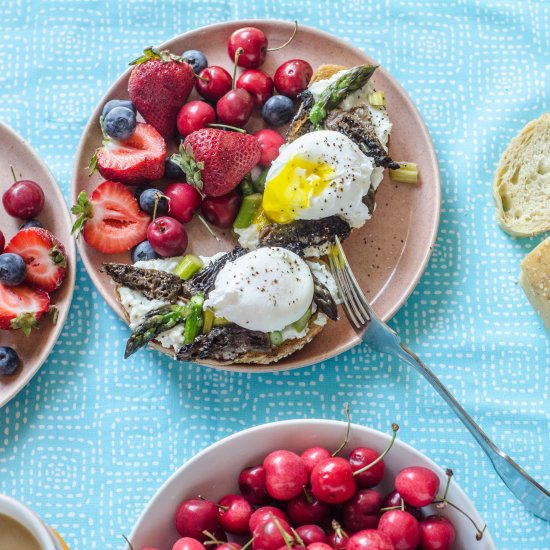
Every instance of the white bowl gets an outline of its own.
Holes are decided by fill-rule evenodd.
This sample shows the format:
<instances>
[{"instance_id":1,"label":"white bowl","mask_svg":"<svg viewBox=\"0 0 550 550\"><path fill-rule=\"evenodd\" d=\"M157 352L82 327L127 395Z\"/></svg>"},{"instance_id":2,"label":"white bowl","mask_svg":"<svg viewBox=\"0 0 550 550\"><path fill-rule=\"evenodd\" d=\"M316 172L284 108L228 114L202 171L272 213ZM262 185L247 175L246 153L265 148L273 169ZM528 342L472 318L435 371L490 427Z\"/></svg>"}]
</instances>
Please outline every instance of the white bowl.
<instances>
[{"instance_id":1,"label":"white bowl","mask_svg":"<svg viewBox=\"0 0 550 550\"><path fill-rule=\"evenodd\" d=\"M225 438L203 450L178 469L165 483L151 500L139 519L130 539L136 550L146 547L154 547L163 550L170 550L179 536L175 528L175 512L181 501L201 495L216 502L224 494L238 492L237 477L242 468L259 464L268 453L276 449L288 449L299 453L312 445L321 445L335 450L343 439L346 429L345 422L326 420L289 420L265 424L242 431ZM386 472L384 481L378 488L383 494L393 489L393 480L398 471L407 466L422 466L430 468L439 475L442 488L446 480L445 472L428 458L400 440L399 436L385 460ZM457 535L453 550L491 550L496 548L489 533L485 532L481 541L476 541L474 528L466 517L448 506L442 513L454 523ZM390 435L352 423L348 450L361 446L369 446L381 452L390 441ZM478 525L483 525L483 520L464 492L453 481L448 495L449 499L474 519Z\"/></svg>"}]
</instances>

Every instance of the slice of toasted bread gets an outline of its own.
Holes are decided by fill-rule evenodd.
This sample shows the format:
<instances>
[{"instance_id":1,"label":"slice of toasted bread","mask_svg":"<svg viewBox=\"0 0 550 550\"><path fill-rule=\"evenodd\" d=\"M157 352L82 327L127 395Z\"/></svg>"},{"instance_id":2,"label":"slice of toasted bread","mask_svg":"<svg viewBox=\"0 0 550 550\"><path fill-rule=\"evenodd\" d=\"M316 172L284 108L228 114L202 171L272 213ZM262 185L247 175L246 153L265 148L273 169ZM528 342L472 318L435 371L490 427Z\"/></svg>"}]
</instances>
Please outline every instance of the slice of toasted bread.
<instances>
[{"instance_id":1,"label":"slice of toasted bread","mask_svg":"<svg viewBox=\"0 0 550 550\"><path fill-rule=\"evenodd\" d=\"M520 265L521 269L519 279L519 283L524 291L533 307L541 317L548 330L550 331L550 236L544 240L523 259Z\"/></svg>"},{"instance_id":2,"label":"slice of toasted bread","mask_svg":"<svg viewBox=\"0 0 550 550\"><path fill-rule=\"evenodd\" d=\"M269 353L250 352L244 355L235 361L221 362L210 360L200 360L200 363L215 366L225 366L233 364L252 364L265 365L277 362L301 349L323 330L324 326L315 323L318 316L318 311L311 316L308 326L308 331L303 337L299 338L286 340L279 346L275 348ZM147 345L173 358L175 354L174 349L164 347L157 341L154 340ZM129 325L130 322L129 316L121 303L125 318ZM118 291L119 285L115 285L117 298L120 304L120 297Z\"/></svg>"},{"instance_id":3,"label":"slice of toasted bread","mask_svg":"<svg viewBox=\"0 0 550 550\"><path fill-rule=\"evenodd\" d=\"M530 122L510 143L500 159L493 183L493 197L496 209L496 217L501 228L512 236L522 237L535 235L550 229L550 113L545 113L538 119Z\"/></svg>"},{"instance_id":4,"label":"slice of toasted bread","mask_svg":"<svg viewBox=\"0 0 550 550\"><path fill-rule=\"evenodd\" d=\"M315 69L310 80L310 84L318 81L330 79L334 74L347 69L347 67L341 65L329 64L324 64Z\"/></svg>"}]
</instances>

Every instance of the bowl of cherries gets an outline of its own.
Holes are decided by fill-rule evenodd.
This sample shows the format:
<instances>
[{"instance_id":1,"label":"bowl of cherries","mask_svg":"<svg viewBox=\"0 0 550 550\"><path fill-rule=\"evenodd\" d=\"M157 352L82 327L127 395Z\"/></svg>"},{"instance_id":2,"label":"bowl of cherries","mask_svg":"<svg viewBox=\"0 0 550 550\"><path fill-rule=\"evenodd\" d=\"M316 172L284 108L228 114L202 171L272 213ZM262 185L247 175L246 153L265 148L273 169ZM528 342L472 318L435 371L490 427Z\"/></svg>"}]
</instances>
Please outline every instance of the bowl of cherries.
<instances>
[{"instance_id":1,"label":"bowl of cherries","mask_svg":"<svg viewBox=\"0 0 550 550\"><path fill-rule=\"evenodd\" d=\"M312 550L438 550L495 549L494 543L474 505L452 479L452 470L444 471L428 458L396 438L399 427L393 423L389 434L355 424L328 420L289 420L261 425L232 435L212 445L181 466L160 489L147 506L128 540L128 548L135 550L282 550L294 548Z\"/></svg>"}]
</instances>

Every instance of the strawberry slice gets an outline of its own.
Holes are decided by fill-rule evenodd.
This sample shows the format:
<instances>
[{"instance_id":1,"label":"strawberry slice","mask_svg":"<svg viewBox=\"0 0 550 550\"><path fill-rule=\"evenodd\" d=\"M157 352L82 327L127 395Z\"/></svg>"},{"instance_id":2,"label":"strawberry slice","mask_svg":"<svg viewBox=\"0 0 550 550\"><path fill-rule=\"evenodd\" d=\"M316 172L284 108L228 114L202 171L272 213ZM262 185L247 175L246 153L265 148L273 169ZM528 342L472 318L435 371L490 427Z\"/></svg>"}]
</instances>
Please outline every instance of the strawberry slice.
<instances>
[{"instance_id":1,"label":"strawberry slice","mask_svg":"<svg viewBox=\"0 0 550 550\"><path fill-rule=\"evenodd\" d=\"M22 257L27 267L25 282L36 288L51 292L58 288L64 280L67 266L65 249L62 244L52 233L45 229L32 227L23 229L14 235L6 247L6 252L15 253Z\"/></svg>"},{"instance_id":2,"label":"strawberry slice","mask_svg":"<svg viewBox=\"0 0 550 550\"><path fill-rule=\"evenodd\" d=\"M31 330L39 328L39 319L49 310L50 300L49 295L42 290L37 289L33 289L24 284L16 286L9 286L0 284L0 329L5 330L14 330L21 329L26 336L30 335Z\"/></svg>"},{"instance_id":3,"label":"strawberry slice","mask_svg":"<svg viewBox=\"0 0 550 550\"><path fill-rule=\"evenodd\" d=\"M128 140L120 141L107 138L103 141L103 146L96 150L89 167L92 172L97 168L102 176L106 179L132 185L155 180L161 178L164 174L164 164L166 153L166 145L164 140L157 130L149 124L137 123L135 131Z\"/></svg>"},{"instance_id":4,"label":"strawberry slice","mask_svg":"<svg viewBox=\"0 0 550 550\"><path fill-rule=\"evenodd\" d=\"M72 230L73 233L78 233L82 228L85 241L96 250L108 254L120 253L128 250L146 239L148 226L150 222L150 216L139 209L139 205L133 194L121 183L110 181L103 181L92 193L89 200L84 190L79 194L77 202L72 208L72 213L78 216Z\"/></svg>"}]
</instances>

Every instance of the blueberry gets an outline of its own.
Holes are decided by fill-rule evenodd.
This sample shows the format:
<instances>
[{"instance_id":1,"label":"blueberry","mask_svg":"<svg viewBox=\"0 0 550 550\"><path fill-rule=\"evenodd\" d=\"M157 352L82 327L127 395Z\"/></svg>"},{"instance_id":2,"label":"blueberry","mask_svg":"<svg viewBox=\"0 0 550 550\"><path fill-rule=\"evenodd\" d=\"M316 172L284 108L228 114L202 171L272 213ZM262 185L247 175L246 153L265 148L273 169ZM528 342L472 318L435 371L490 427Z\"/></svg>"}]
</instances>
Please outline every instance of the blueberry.
<instances>
[{"instance_id":1,"label":"blueberry","mask_svg":"<svg viewBox=\"0 0 550 550\"><path fill-rule=\"evenodd\" d=\"M15 286L19 284L24 280L26 273L26 265L21 256L11 253L5 253L0 255L0 282L9 286Z\"/></svg>"},{"instance_id":2,"label":"blueberry","mask_svg":"<svg viewBox=\"0 0 550 550\"><path fill-rule=\"evenodd\" d=\"M141 196L144 191L148 189L150 189L153 187L149 184L144 184L137 187L134 192L134 196L139 203L139 201Z\"/></svg>"},{"instance_id":3,"label":"blueberry","mask_svg":"<svg viewBox=\"0 0 550 550\"><path fill-rule=\"evenodd\" d=\"M188 50L181 55L182 59L189 64L192 68L195 74L198 74L209 65L206 56L201 51L195 50Z\"/></svg>"},{"instance_id":4,"label":"blueberry","mask_svg":"<svg viewBox=\"0 0 550 550\"><path fill-rule=\"evenodd\" d=\"M156 210L156 217L161 216L168 212L168 203L166 197L162 196L162 192L159 190L154 188L144 189L139 198L139 204L141 209L151 215L153 215L155 207L156 196L159 195L158 204Z\"/></svg>"},{"instance_id":5,"label":"blueberry","mask_svg":"<svg viewBox=\"0 0 550 550\"><path fill-rule=\"evenodd\" d=\"M19 359L18 355L14 349L10 347L6 346L0 346L0 375L10 375L14 373L17 369L19 365Z\"/></svg>"},{"instance_id":6,"label":"blueberry","mask_svg":"<svg viewBox=\"0 0 550 550\"><path fill-rule=\"evenodd\" d=\"M136 114L132 110L125 107L115 107L109 111L104 118L103 125L106 134L112 138L119 140L126 140L134 133L136 126Z\"/></svg>"},{"instance_id":7,"label":"blueberry","mask_svg":"<svg viewBox=\"0 0 550 550\"><path fill-rule=\"evenodd\" d=\"M295 113L294 103L291 98L281 95L274 95L267 100L262 109L262 115L265 122L273 126L281 126L291 121Z\"/></svg>"},{"instance_id":8,"label":"blueberry","mask_svg":"<svg viewBox=\"0 0 550 550\"><path fill-rule=\"evenodd\" d=\"M102 116L105 117L110 111L116 107L123 107L127 108L131 110L136 114L137 113L136 108L133 103L129 100L123 100L115 99L107 102L103 107Z\"/></svg>"},{"instance_id":9,"label":"blueberry","mask_svg":"<svg viewBox=\"0 0 550 550\"><path fill-rule=\"evenodd\" d=\"M138 261L143 261L156 259L159 257L153 249L147 239L137 245L133 250L131 255L133 264Z\"/></svg>"},{"instance_id":10,"label":"blueberry","mask_svg":"<svg viewBox=\"0 0 550 550\"><path fill-rule=\"evenodd\" d=\"M184 180L185 174L178 163L174 161L171 157L167 157L165 161L165 171L164 176L171 179Z\"/></svg>"},{"instance_id":11,"label":"blueberry","mask_svg":"<svg viewBox=\"0 0 550 550\"><path fill-rule=\"evenodd\" d=\"M35 227L36 228L42 228L44 227L42 223L37 219L31 219L26 221L18 227L20 228L19 229L31 228Z\"/></svg>"}]
</instances>

